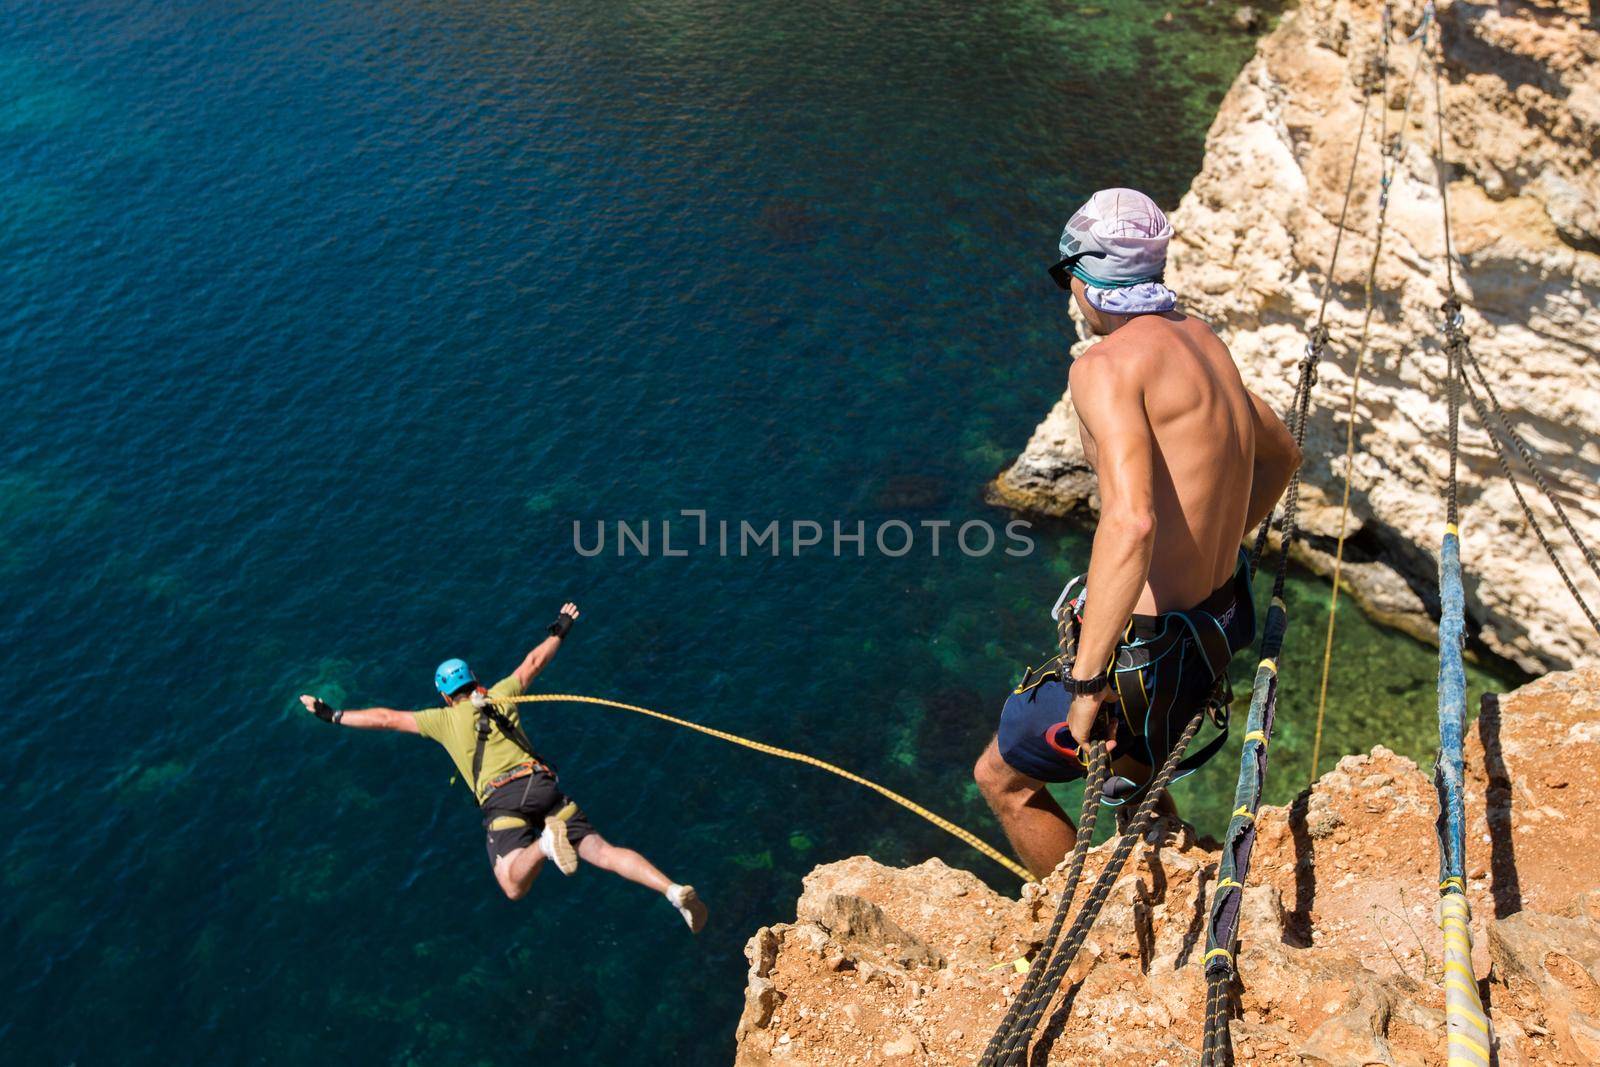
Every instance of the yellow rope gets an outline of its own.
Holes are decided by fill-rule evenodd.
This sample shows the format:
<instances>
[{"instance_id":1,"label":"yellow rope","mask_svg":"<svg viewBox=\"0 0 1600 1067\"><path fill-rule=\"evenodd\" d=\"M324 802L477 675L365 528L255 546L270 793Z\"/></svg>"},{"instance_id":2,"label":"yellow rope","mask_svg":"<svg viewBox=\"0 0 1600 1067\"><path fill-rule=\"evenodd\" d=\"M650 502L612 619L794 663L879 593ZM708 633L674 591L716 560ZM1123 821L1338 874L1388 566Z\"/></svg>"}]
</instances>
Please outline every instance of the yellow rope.
<instances>
[{"instance_id":1,"label":"yellow rope","mask_svg":"<svg viewBox=\"0 0 1600 1067\"><path fill-rule=\"evenodd\" d=\"M803 763L826 771L872 790L919 816L965 843L1028 882L1036 880L1030 872L967 830L939 816L904 796L836 765L808 755L770 745L647 708L602 698L570 694L546 694L540 693L501 698L516 703L543 702L568 702L598 705L637 713L679 726L768 755Z\"/></svg>"},{"instance_id":2,"label":"yellow rope","mask_svg":"<svg viewBox=\"0 0 1600 1067\"><path fill-rule=\"evenodd\" d=\"M1320 755L1342 570L1343 554L1346 542L1353 467L1357 403L1374 305L1375 275L1382 247L1388 207L1388 193L1396 168L1399 145L1387 145L1387 105L1385 101L1381 106L1383 121L1378 137L1386 155L1380 167L1381 193L1374 237L1374 245L1364 288L1364 315L1352 375L1352 384L1347 413L1346 447L1343 471L1343 490L1329 613L1320 683L1310 776L1315 782ZM1419 49L1417 60L1406 88L1405 104L1396 136L1403 140L1411 112L1412 93L1424 49ZM1383 95L1387 100L1387 72L1386 68Z\"/></svg>"}]
</instances>

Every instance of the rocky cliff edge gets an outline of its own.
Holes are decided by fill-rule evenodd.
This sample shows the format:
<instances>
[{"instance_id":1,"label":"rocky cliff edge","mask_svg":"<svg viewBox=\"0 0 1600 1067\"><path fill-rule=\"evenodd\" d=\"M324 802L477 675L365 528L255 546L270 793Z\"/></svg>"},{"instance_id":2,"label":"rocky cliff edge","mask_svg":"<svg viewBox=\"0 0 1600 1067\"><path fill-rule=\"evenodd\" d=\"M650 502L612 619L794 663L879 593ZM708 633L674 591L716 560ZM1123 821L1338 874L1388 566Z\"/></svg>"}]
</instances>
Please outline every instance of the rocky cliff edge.
<instances>
[{"instance_id":1,"label":"rocky cliff edge","mask_svg":"<svg viewBox=\"0 0 1600 1067\"><path fill-rule=\"evenodd\" d=\"M1280 1065L1444 1065L1440 935L1434 921L1438 879L1431 779L1410 761L1381 748L1345 759L1288 807L1263 809L1243 917L1234 1039L1240 1063ZM1037 951L1058 898L1061 871L1015 898L995 892L970 873L931 860L911 869L891 869L858 857L816 868L807 878L795 921L760 929L746 947L751 969L736 1042L739 1065L967 1064L975 1061L1020 979L1013 964ZM1600 1064L1600 852L1594 833L1600 811L1600 670L1551 675L1508 696L1488 699L1467 743L1468 867L1476 966L1501 1066ZM1154 830L1130 861L1066 983L1071 1009L1041 1064L1193 1065L1199 1048L1206 903L1215 884L1218 854L1177 823ZM1092 851L1085 880L1099 871L1111 849Z\"/></svg>"}]
</instances>

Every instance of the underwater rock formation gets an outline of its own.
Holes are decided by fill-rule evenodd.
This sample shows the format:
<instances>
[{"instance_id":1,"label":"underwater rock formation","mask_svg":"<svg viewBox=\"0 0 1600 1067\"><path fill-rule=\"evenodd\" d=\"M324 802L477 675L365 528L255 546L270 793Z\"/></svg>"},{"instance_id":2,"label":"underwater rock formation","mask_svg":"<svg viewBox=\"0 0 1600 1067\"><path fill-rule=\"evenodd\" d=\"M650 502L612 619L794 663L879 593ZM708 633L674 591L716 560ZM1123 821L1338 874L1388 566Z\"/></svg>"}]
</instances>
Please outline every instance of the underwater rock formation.
<instances>
[{"instance_id":1,"label":"underwater rock formation","mask_svg":"<svg viewBox=\"0 0 1600 1067\"><path fill-rule=\"evenodd\" d=\"M1442 100L1455 270L1471 347L1513 425L1527 439L1577 528L1592 545L1600 545L1600 249L1600 32L1589 0L1484 3L1440 2L1436 31L1443 39ZM1375 0L1306 0L1265 37L1227 95L1209 133L1203 168L1171 218L1176 232L1167 277L1190 311L1216 324L1253 387L1282 412L1288 406L1310 327L1317 317L1367 90L1373 98L1327 312L1331 333L1308 427L1302 522L1310 537L1301 561L1330 574L1345 464L1346 418L1377 220L1381 168L1378 63L1382 5ZM1423 0L1395 3L1396 30L1390 50L1386 125L1397 148L1368 350L1359 391L1345 584L1374 616L1424 637L1434 636L1437 611L1435 553L1445 516L1442 497L1448 466L1441 309L1446 292L1441 196L1437 182L1433 69L1404 38L1422 20ZM1482 426L1467 407L1462 441L1461 500L1470 621L1487 648L1531 670L1598 662L1600 646L1526 522ZM1071 407L1063 399L1040 425L1022 455L991 485L991 500L1022 510L1058 516L1095 506ZM1590 604L1600 609L1600 588L1533 485L1517 470L1523 490ZM1418 69L1407 122L1404 89Z\"/></svg>"},{"instance_id":2,"label":"underwater rock formation","mask_svg":"<svg viewBox=\"0 0 1600 1067\"><path fill-rule=\"evenodd\" d=\"M1379 747L1368 755L1347 757L1288 807L1263 808L1241 925L1240 990L1231 1027L1239 1063L1276 1065L1444 1065L1442 938L1434 922L1437 891L1436 799L1429 778L1410 761ZM965 1064L975 1061L1021 979L1012 964L1037 950L1056 905L1062 871L1010 898L936 859L902 870L859 857L818 867L807 877L795 921L762 928L751 940L745 1007L736 1035L738 1064ZM1600 670L1551 676L1486 704L1467 746L1468 876L1477 970L1502 1066L1600 1063L1600 853L1592 844L1600 786ZM1216 881L1218 852L1195 842L1191 829L1170 824L1155 830L1124 871L1063 988L1072 994L1071 1011L1041 1063L1191 1064L1197 1060L1204 992L1205 906ZM1098 873L1111 850L1108 844L1091 851L1085 883Z\"/></svg>"}]
</instances>

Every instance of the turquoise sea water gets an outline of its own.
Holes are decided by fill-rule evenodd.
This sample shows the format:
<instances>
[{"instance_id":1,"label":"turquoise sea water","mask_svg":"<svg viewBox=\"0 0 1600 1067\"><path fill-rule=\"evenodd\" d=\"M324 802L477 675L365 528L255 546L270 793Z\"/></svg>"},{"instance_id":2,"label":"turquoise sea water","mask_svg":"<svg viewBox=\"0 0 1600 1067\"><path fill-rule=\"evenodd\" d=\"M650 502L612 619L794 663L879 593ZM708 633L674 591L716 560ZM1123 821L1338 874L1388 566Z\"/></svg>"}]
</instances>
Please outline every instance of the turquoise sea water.
<instances>
[{"instance_id":1,"label":"turquoise sea water","mask_svg":"<svg viewBox=\"0 0 1600 1067\"><path fill-rule=\"evenodd\" d=\"M586 616L540 687L617 697L801 749L867 773L998 841L967 772L1019 667L1050 645L1046 606L1087 555L1080 530L1041 528L1033 555L846 556L578 555L572 522L668 520L687 508L738 521L1007 521L978 497L1061 391L1069 339L1063 305L1044 274L1062 218L1097 184L1137 184L1171 207L1198 166L1208 117L1250 48L1215 7L1138 2L1098 10L1062 4L338 3L67 2L11 4L0 40L0 374L9 403L0 431L0 659L13 704L0 761L0 1050L10 1062L717 1063L729 1058L750 932L786 917L811 865L865 851L893 863L937 855L1007 886L1006 873L875 797L811 771L600 708L539 706L527 721L597 825L703 889L714 924L693 940L659 899L594 873L546 878L518 905L495 892L471 802L440 751L415 739L329 730L297 710L304 689L346 704L426 705L435 662L463 654L488 675L510 670L566 597ZM1325 762L1380 741L1419 757L1431 748L1433 651L1344 614ZM1271 800L1305 781L1325 585L1298 577ZM1181 802L1212 833L1229 806L1235 749L1184 786Z\"/></svg>"}]
</instances>

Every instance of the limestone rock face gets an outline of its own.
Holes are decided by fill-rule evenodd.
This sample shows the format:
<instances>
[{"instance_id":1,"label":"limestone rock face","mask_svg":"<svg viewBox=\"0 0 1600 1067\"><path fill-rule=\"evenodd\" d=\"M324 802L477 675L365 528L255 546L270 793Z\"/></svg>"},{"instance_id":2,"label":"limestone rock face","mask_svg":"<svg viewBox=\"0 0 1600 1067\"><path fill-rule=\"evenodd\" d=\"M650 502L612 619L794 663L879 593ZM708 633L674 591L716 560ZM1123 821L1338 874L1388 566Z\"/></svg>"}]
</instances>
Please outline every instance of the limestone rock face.
<instances>
[{"instance_id":1,"label":"limestone rock face","mask_svg":"<svg viewBox=\"0 0 1600 1067\"><path fill-rule=\"evenodd\" d=\"M1374 1064L1414 1067L1445 1064L1441 936L1435 914L1437 891L1436 799L1428 777L1410 761L1381 748L1346 759L1288 807L1263 809L1242 911L1239 994L1231 1027L1238 1063L1326 1067ZM762 928L746 948L751 966L735 1056L739 1065L968 1064L980 1053L1021 978L1014 964L1036 953L1058 901L1062 871L1010 898L937 860L896 870L857 857L817 868L806 879L795 922ZM1467 870L1477 974L1491 1012L1498 1062L1503 1065L1600 1063L1600 854L1591 841L1600 799L1600 669L1547 678L1486 706L1467 749ZM1197 844L1188 828L1168 824L1150 835L1113 887L1099 921L1067 976L1071 1007L1040 1064L1191 1064L1197 1061L1204 994L1205 909L1217 878L1217 853ZM1099 874L1112 848L1091 851L1086 878Z\"/></svg>"},{"instance_id":2,"label":"limestone rock face","mask_svg":"<svg viewBox=\"0 0 1600 1067\"><path fill-rule=\"evenodd\" d=\"M1374 0L1303 0L1260 45L1230 90L1209 133L1203 169L1175 212L1168 278L1191 312L1213 323L1241 365L1247 384L1284 412L1326 288L1331 335L1308 426L1304 525L1312 537L1303 561L1328 572L1339 522L1348 409L1378 219L1383 127L1396 149L1369 336L1355 411L1348 584L1369 610L1418 634L1433 634L1437 607L1435 554L1444 520L1443 494L1448 466L1441 307L1446 293L1442 208L1436 169L1434 83L1429 59L1401 38L1421 21L1422 0L1398 1L1385 109L1373 90L1344 241L1330 283L1327 271L1367 91L1377 89L1381 4ZM1443 0L1437 10L1443 45L1442 100L1455 273L1471 347L1511 421L1535 452L1579 532L1600 545L1600 166L1600 32L1589 0L1490 4ZM1488 438L1469 408L1462 443L1461 498L1469 614L1488 647L1530 669L1600 662L1600 646L1523 517ZM1096 506L1069 403L1051 411L1019 459L992 485L992 499L1025 510L1058 515ZM1559 529L1553 513L1519 469L1527 497L1590 603L1600 607L1600 585ZM1407 113L1405 88L1413 69L1419 70Z\"/></svg>"}]
</instances>

